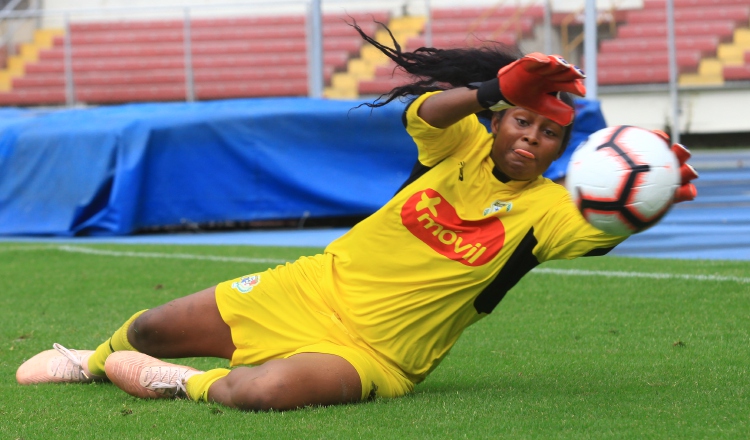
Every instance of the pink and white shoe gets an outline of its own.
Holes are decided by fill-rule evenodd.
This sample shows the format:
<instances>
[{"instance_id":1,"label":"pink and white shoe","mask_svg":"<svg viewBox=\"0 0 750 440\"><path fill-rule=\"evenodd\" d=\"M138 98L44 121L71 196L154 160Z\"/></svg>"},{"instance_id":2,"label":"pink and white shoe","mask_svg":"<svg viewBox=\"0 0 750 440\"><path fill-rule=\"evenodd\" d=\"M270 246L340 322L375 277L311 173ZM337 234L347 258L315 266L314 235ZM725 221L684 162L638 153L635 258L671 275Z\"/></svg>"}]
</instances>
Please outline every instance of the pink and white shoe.
<instances>
[{"instance_id":1,"label":"pink and white shoe","mask_svg":"<svg viewBox=\"0 0 750 440\"><path fill-rule=\"evenodd\" d=\"M91 350L76 350L68 349L55 342L52 350L46 350L29 359L18 368L16 375L17 382L22 385L26 385L46 383L87 383L106 380L106 377L92 374L88 368L88 359L95 352Z\"/></svg>"},{"instance_id":2,"label":"pink and white shoe","mask_svg":"<svg viewBox=\"0 0 750 440\"><path fill-rule=\"evenodd\" d=\"M110 355L105 362L105 369L108 378L122 390L133 396L141 398L188 398L186 388L187 379L193 375L204 372L189 367L168 363L138 352L128 351L119 351Z\"/></svg>"}]
</instances>

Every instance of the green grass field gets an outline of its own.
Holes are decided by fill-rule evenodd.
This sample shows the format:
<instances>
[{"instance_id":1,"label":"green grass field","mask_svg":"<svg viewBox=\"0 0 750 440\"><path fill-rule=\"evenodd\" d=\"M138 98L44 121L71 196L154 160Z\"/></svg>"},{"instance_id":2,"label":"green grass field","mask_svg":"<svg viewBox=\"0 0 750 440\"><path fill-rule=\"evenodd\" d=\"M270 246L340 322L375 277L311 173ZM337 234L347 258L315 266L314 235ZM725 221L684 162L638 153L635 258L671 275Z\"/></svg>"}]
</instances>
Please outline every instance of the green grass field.
<instances>
[{"instance_id":1,"label":"green grass field","mask_svg":"<svg viewBox=\"0 0 750 440\"><path fill-rule=\"evenodd\" d=\"M244 413L216 405L177 401L147 401L134 399L110 384L18 386L14 372L24 360L58 342L72 348L93 349L134 312L204 288L230 278L262 269L320 249L205 246L60 245L0 243L0 391L0 439L101 438L111 439L294 438L430 438L709 439L750 437L750 262L683 261L605 257L547 264L525 277L488 318L469 328L442 365L407 397L346 406L309 408L290 412ZM227 365L220 359L189 359L182 362L202 369Z\"/></svg>"}]
</instances>

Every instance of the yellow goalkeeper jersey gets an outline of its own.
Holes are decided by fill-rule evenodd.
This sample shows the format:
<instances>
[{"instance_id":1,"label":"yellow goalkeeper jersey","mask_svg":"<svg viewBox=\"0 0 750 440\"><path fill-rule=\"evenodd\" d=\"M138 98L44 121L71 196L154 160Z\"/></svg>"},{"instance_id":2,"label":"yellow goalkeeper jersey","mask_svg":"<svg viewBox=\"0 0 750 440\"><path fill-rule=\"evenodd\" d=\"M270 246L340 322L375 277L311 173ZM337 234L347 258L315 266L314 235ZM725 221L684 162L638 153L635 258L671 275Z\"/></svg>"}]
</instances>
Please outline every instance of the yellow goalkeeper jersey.
<instances>
[{"instance_id":1,"label":"yellow goalkeeper jersey","mask_svg":"<svg viewBox=\"0 0 750 440\"><path fill-rule=\"evenodd\" d=\"M328 279L321 295L334 309L348 331L400 368L411 381L420 382L446 355L466 327L490 313L521 277L541 262L554 259L572 259L580 256L604 254L624 239L599 232L583 219L564 188L540 176L537 180L501 182L493 173L495 165L490 157L493 137L474 115L470 116L445 129L432 127L417 115L417 110L429 93L416 99L405 113L406 129L417 145L420 172L380 209L327 247Z\"/></svg>"}]
</instances>

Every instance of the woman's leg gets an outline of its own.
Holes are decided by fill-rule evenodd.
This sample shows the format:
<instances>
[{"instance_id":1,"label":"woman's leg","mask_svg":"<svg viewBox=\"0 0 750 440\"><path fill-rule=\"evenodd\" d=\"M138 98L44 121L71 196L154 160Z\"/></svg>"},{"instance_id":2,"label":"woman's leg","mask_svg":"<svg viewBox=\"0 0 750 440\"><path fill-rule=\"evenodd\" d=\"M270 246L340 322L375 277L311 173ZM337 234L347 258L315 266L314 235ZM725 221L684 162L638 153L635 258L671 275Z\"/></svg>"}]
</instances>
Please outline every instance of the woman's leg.
<instances>
[{"instance_id":1,"label":"woman's leg","mask_svg":"<svg viewBox=\"0 0 750 440\"><path fill-rule=\"evenodd\" d=\"M256 411L263 410L287 410L312 405L331 405L361 401L362 389L361 381L357 370L343 358L332 354L312 353L299 353L288 358L270 361L256 367L241 367L233 369L229 374L213 383L208 391L208 400L239 409Z\"/></svg>"},{"instance_id":2,"label":"woman's leg","mask_svg":"<svg viewBox=\"0 0 750 440\"><path fill-rule=\"evenodd\" d=\"M121 351L113 354L106 360L106 371L109 378L124 391L139 398L164 398L187 397L195 401L216 402L230 407L251 411L276 410L287 410L313 405L331 405L361 401L362 391L360 375L352 364L343 358L332 354L314 353L300 353L285 359L272 360L255 367L239 367L232 370L220 369L203 372L195 370L187 366L169 363L142 353L130 351Z\"/></svg>"},{"instance_id":3,"label":"woman's leg","mask_svg":"<svg viewBox=\"0 0 750 440\"><path fill-rule=\"evenodd\" d=\"M160 398L186 395L194 400L211 401L246 410L290 409L311 405L327 405L359 401L362 396L362 385L357 369L343 357L333 354L314 352L299 353L284 359L271 360L255 367L240 367L232 370L220 369L199 372L185 366L168 363L158 359L194 356L209 356L231 358L235 350L229 328L218 312L215 295L215 287L147 311L137 317L127 330L127 339L136 351L119 351L106 359L106 375L120 388L132 395L143 398ZM297 316L296 326L302 325L314 334L325 330ZM267 277L261 287L278 288ZM252 331L262 331L257 325ZM272 307L264 303L261 308ZM293 332L292 338L300 336ZM312 339L305 344L315 343Z\"/></svg>"},{"instance_id":4,"label":"woman's leg","mask_svg":"<svg viewBox=\"0 0 750 440\"><path fill-rule=\"evenodd\" d=\"M172 358L209 356L230 359L235 350L229 326L224 322L219 312L215 297L215 286L202 291L174 300L143 313L132 323L127 331L127 339L137 351L159 358Z\"/></svg>"},{"instance_id":5,"label":"woman's leg","mask_svg":"<svg viewBox=\"0 0 750 440\"><path fill-rule=\"evenodd\" d=\"M175 300L156 308L137 313L129 319L106 341L94 350L70 350L55 343L53 350L47 350L38 354L22 364L17 371L16 377L19 384L26 384L57 382L90 382L94 380L105 380L105 361L114 351L135 350L157 357L171 357L210 356L230 359L235 349L232 341L230 329L222 319L215 300L215 287Z\"/></svg>"}]
</instances>

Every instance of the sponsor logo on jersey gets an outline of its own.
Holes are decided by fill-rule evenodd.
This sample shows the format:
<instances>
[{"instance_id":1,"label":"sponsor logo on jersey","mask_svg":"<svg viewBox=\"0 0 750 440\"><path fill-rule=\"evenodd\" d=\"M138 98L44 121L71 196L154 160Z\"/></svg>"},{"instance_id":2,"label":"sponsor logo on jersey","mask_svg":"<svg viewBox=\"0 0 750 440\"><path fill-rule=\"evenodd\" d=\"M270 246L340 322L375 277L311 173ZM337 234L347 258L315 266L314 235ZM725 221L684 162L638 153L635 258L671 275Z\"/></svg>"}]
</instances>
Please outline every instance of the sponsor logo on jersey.
<instances>
[{"instance_id":1,"label":"sponsor logo on jersey","mask_svg":"<svg viewBox=\"0 0 750 440\"><path fill-rule=\"evenodd\" d=\"M260 275L258 274L243 277L238 281L232 283L231 287L241 293L247 293L253 290L254 287L260 283Z\"/></svg>"},{"instance_id":2,"label":"sponsor logo on jersey","mask_svg":"<svg viewBox=\"0 0 750 440\"><path fill-rule=\"evenodd\" d=\"M491 206L483 211L483 215L485 216L499 212L499 211L508 212L512 209L512 202L504 202L499 200L495 200L491 205Z\"/></svg>"},{"instance_id":3,"label":"sponsor logo on jersey","mask_svg":"<svg viewBox=\"0 0 750 440\"><path fill-rule=\"evenodd\" d=\"M490 261L497 255L504 245L505 232L502 222L496 217L490 217L475 221L464 220L459 217L454 207L448 202L436 191L432 189L427 189L411 196L403 206L401 212L402 224L415 236L441 255L469 266L480 266Z\"/></svg>"}]
</instances>

